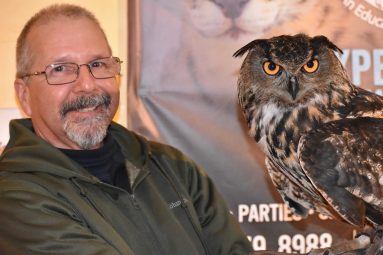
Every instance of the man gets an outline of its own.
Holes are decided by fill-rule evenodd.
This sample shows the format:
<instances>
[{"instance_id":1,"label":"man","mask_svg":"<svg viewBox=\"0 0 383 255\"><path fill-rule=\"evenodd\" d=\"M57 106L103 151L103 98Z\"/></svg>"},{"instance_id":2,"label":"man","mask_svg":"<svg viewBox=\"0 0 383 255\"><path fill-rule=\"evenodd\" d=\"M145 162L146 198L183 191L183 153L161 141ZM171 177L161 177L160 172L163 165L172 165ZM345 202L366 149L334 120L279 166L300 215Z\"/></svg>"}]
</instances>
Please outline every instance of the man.
<instances>
[{"instance_id":1,"label":"man","mask_svg":"<svg viewBox=\"0 0 383 255\"><path fill-rule=\"evenodd\" d=\"M0 254L14 254L16 248L23 254L141 254L145 255L154 254L248 254L251 249L250 244L207 175L196 164L172 147L152 142L125 129L112 121L119 103L119 91L118 80L121 62L119 58L113 56L105 35L95 17L85 9L71 5L54 5L42 10L29 20L17 40L17 72L14 87L21 106L30 119L13 120L10 124L10 139L0 158Z\"/></svg>"}]
</instances>

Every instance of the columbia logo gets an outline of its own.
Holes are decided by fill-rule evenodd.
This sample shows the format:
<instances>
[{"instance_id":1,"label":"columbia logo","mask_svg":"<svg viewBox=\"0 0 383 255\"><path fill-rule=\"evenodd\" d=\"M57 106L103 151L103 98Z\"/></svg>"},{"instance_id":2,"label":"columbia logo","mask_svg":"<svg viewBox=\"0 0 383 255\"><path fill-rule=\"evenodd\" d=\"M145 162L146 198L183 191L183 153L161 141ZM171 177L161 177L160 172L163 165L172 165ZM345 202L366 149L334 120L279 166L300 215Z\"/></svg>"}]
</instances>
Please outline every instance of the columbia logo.
<instances>
[{"instance_id":1,"label":"columbia logo","mask_svg":"<svg viewBox=\"0 0 383 255\"><path fill-rule=\"evenodd\" d=\"M176 200L178 201L174 201L169 204L169 209L172 209L178 207L182 204L181 200ZM183 202L186 203L187 201L187 199L183 198Z\"/></svg>"}]
</instances>

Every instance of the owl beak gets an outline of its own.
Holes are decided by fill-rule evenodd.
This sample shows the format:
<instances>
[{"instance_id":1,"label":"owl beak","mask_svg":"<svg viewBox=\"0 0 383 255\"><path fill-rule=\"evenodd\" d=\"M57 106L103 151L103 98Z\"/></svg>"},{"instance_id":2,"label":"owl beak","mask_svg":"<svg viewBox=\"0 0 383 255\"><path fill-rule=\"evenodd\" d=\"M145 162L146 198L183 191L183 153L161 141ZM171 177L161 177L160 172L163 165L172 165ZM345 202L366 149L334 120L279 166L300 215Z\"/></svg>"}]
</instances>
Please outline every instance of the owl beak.
<instances>
[{"instance_id":1,"label":"owl beak","mask_svg":"<svg viewBox=\"0 0 383 255\"><path fill-rule=\"evenodd\" d=\"M299 85L295 77L291 77L289 81L288 87L288 91L290 95L291 95L293 100L295 100L297 95L299 91Z\"/></svg>"}]
</instances>

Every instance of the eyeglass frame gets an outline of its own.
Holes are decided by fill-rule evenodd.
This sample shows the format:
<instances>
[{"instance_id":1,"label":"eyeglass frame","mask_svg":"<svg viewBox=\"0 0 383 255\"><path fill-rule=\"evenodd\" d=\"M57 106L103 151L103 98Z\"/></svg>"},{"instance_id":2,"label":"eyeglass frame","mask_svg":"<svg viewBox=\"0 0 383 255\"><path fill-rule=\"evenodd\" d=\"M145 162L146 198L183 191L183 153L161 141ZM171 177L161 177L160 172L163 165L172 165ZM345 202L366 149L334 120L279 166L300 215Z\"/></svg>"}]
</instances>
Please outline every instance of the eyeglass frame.
<instances>
[{"instance_id":1,"label":"eyeglass frame","mask_svg":"<svg viewBox=\"0 0 383 255\"><path fill-rule=\"evenodd\" d=\"M88 70L91 74L93 78L98 79L109 79L114 77L114 76L99 78L95 77L93 73L90 65L98 60L107 59L112 59L116 60L116 63L120 64L124 62L122 61L121 61L119 57L111 56L110 57L98 58L91 61L87 63L82 64L78 64L73 62L62 62L50 64L46 66L44 71L38 71L31 73L26 73L19 78L23 79L28 77L40 75L44 74L46 80L49 85L54 85L52 86L68 84L76 81L79 77L80 72L79 71L81 66L85 66L84 65L88 67ZM52 67L56 65L60 65L61 64L72 64L77 66L76 74L76 78L73 80L69 82L61 83L49 83L46 70L51 67ZM114 75L120 75L121 67L120 65L119 69L120 69L118 73Z\"/></svg>"}]
</instances>

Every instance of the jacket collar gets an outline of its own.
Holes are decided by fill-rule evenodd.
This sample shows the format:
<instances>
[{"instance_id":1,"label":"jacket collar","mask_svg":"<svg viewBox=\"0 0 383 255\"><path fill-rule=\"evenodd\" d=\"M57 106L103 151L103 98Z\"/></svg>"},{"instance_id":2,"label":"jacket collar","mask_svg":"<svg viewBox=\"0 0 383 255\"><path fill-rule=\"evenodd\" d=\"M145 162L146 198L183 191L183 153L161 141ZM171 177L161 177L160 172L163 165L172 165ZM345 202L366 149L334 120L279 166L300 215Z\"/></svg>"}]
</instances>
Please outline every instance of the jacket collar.
<instances>
[{"instance_id":1,"label":"jacket collar","mask_svg":"<svg viewBox=\"0 0 383 255\"><path fill-rule=\"evenodd\" d=\"M43 172L69 179L74 178L93 183L99 183L98 179L89 173L78 164L70 159L59 150L38 136L34 133L32 123L30 119L19 119L10 121L10 138L8 143L0 157L0 171L13 172ZM149 172L147 165L149 148L146 139L137 135L116 123L112 122L108 131L116 140L120 146L127 163L126 164L128 173L131 180L131 187L134 188Z\"/></svg>"}]
</instances>

